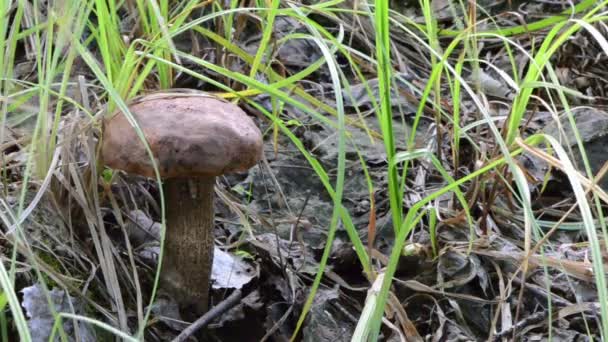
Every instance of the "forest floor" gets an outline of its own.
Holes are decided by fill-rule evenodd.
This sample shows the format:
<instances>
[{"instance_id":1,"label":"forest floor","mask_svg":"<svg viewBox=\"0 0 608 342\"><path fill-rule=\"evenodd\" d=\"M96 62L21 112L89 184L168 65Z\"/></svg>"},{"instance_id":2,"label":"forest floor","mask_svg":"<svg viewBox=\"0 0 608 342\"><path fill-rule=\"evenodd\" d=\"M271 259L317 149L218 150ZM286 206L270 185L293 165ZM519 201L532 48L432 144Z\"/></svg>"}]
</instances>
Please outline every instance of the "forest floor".
<instances>
[{"instance_id":1,"label":"forest floor","mask_svg":"<svg viewBox=\"0 0 608 342\"><path fill-rule=\"evenodd\" d=\"M603 263L608 257L604 211L608 202L608 181L601 179L608 167L608 35L606 3L553 1L392 1L389 7L360 1L265 1L268 8L256 7L256 1L136 1L0 2L0 37L0 86L2 111L0 208L2 267L0 271L0 333L4 340L46 341L53 335L65 340L96 341L121 336L126 340L170 341L198 318L180 309L173 295L157 285L163 214L157 181L104 168L97 155L103 117L136 95L161 89L186 88L207 91L235 102L252 117L264 135L264 159L248 171L218 177L216 187L215 254L210 307L218 305L234 291L243 293L239 303L189 338L208 341L363 341L378 334L383 341L590 341L608 335L608 291ZM381 53L386 42L391 52Z\"/></svg>"}]
</instances>

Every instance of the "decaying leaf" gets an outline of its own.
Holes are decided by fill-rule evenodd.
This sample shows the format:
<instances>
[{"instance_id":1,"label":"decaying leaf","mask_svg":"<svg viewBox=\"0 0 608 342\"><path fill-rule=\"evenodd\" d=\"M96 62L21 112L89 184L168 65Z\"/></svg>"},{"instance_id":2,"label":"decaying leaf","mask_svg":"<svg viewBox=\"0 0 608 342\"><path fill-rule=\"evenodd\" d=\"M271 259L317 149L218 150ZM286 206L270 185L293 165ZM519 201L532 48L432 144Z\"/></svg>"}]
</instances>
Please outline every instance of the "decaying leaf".
<instances>
[{"instance_id":1,"label":"decaying leaf","mask_svg":"<svg viewBox=\"0 0 608 342\"><path fill-rule=\"evenodd\" d=\"M80 300L70 296L64 290L54 289L47 291L39 284L35 284L21 290L23 297L22 305L26 312L32 341L39 342L48 342L54 327L58 313L84 314L83 306ZM63 330L70 341L74 341L93 342L97 340L93 329L89 324L79 321L64 318L62 326ZM56 334L55 341L60 341L60 334ZM49 305L49 299L52 304L52 309Z\"/></svg>"}]
</instances>

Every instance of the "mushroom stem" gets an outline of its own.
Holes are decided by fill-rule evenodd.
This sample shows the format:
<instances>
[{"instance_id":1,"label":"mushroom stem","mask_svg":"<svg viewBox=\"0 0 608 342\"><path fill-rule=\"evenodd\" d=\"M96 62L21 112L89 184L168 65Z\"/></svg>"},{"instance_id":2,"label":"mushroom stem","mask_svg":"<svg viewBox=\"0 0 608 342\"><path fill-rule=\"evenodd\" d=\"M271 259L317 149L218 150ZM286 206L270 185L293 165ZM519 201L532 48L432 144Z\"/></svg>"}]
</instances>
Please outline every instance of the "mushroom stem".
<instances>
[{"instance_id":1,"label":"mushroom stem","mask_svg":"<svg viewBox=\"0 0 608 342\"><path fill-rule=\"evenodd\" d=\"M175 291L176 298L184 304L195 304L194 310L201 314L207 310L211 270L213 257L214 243L213 229L214 225L214 212L213 201L215 177L205 177L192 179L166 179L164 186L167 212L166 217L167 229L164 252L165 258L163 268L164 278Z\"/></svg>"}]
</instances>

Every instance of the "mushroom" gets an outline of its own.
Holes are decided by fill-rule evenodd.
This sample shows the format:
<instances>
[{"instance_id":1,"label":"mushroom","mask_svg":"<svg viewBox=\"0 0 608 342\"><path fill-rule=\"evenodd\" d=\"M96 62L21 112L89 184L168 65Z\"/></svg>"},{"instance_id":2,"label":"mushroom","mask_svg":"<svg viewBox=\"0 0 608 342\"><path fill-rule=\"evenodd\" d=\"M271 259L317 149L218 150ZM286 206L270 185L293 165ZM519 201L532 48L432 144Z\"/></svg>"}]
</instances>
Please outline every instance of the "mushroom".
<instances>
[{"instance_id":1,"label":"mushroom","mask_svg":"<svg viewBox=\"0 0 608 342\"><path fill-rule=\"evenodd\" d=\"M166 217L167 231L165 241L165 258L162 266L163 284L173 290L180 304L193 304L199 313L206 311L214 245L213 231L214 223L214 211L213 200L215 177L226 173L246 170L255 165L262 156L262 134L250 117L236 105L206 93L180 90L170 90L141 96L129 104L129 109L141 128L150 147L162 179L166 203ZM124 114L117 113L104 121L102 148L102 158L108 167L147 177L154 177L153 164L142 143Z\"/></svg>"}]
</instances>

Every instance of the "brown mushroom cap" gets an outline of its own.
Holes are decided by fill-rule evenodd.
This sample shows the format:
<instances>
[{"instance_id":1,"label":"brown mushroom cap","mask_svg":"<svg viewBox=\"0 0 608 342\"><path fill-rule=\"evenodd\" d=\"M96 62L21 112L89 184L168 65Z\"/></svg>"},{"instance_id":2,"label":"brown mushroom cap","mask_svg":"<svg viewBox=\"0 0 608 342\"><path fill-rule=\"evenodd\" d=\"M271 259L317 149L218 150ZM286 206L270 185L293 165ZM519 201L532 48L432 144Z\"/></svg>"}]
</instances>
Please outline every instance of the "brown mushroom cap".
<instances>
[{"instance_id":1,"label":"brown mushroom cap","mask_svg":"<svg viewBox=\"0 0 608 342\"><path fill-rule=\"evenodd\" d=\"M217 176L226 173L245 170L255 165L262 155L262 136L260 131L246 113L234 104L205 93L162 92L141 97L131 103L129 108L142 130L155 158L162 178L185 178ZM154 168L143 144L123 113L117 113L104 121L102 152L105 166L148 177L154 177Z\"/></svg>"}]
</instances>

